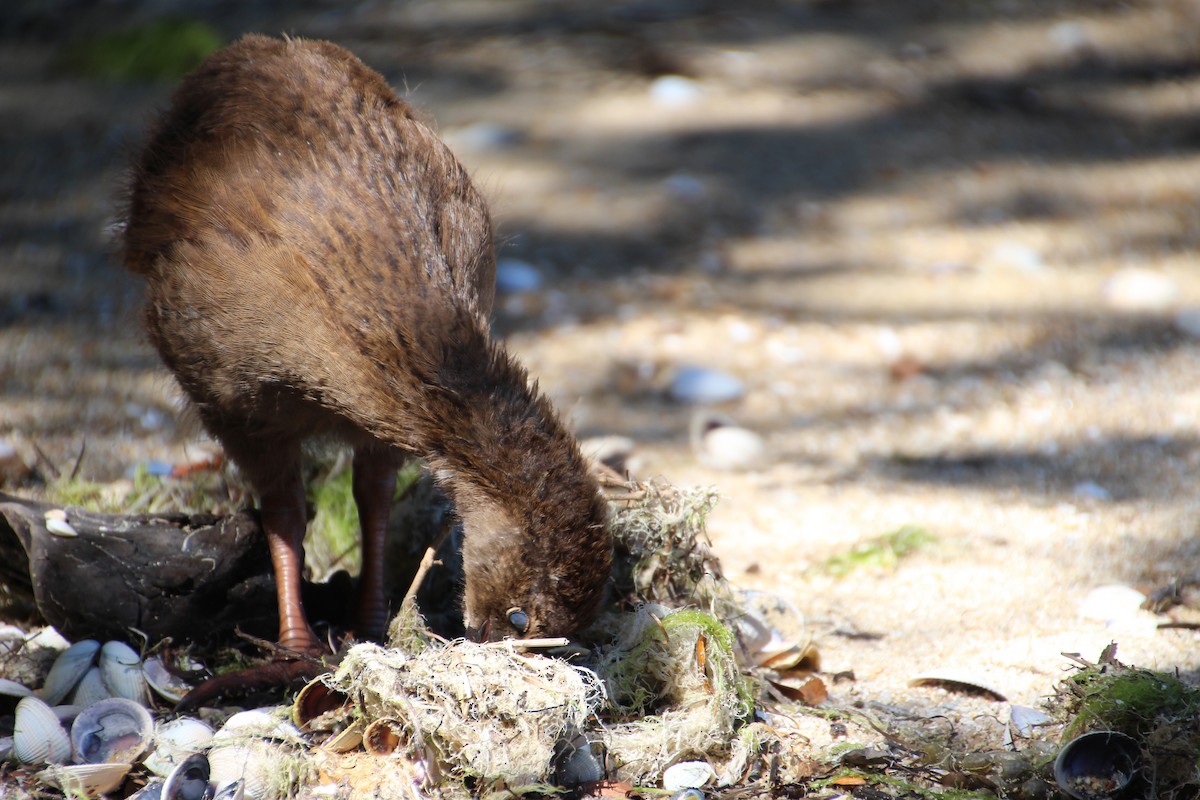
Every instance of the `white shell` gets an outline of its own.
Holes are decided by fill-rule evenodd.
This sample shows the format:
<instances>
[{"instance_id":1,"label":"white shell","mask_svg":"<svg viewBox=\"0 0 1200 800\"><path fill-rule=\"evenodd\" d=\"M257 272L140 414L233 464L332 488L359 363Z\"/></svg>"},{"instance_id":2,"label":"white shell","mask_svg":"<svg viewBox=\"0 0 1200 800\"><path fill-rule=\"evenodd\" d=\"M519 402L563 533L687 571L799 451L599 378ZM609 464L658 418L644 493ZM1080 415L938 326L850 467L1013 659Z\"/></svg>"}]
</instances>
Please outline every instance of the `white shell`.
<instances>
[{"instance_id":1,"label":"white shell","mask_svg":"<svg viewBox=\"0 0 1200 800\"><path fill-rule=\"evenodd\" d=\"M156 749L143 761L146 768L158 775L168 776L174 768L189 757L200 752L214 736L214 731L209 725L195 718L183 717L160 724L155 735Z\"/></svg>"},{"instance_id":2,"label":"white shell","mask_svg":"<svg viewBox=\"0 0 1200 800\"><path fill-rule=\"evenodd\" d=\"M741 380L728 373L706 367L684 366L677 370L668 388L668 395L677 402L692 404L717 404L731 401L741 398L745 392L745 387Z\"/></svg>"},{"instance_id":3,"label":"white shell","mask_svg":"<svg viewBox=\"0 0 1200 800\"><path fill-rule=\"evenodd\" d=\"M54 765L38 773L35 777L50 785L59 788L68 796L88 795L92 796L113 791L121 785L132 765L123 763L106 763L104 764Z\"/></svg>"},{"instance_id":4,"label":"white shell","mask_svg":"<svg viewBox=\"0 0 1200 800\"><path fill-rule=\"evenodd\" d=\"M245 781L238 780L224 786L213 796L212 800L244 800L245 794Z\"/></svg>"},{"instance_id":5,"label":"white shell","mask_svg":"<svg viewBox=\"0 0 1200 800\"><path fill-rule=\"evenodd\" d=\"M677 791L685 789L702 787L715 778L715 773L711 765L703 761L688 761L677 763L666 769L663 775L663 788L668 791Z\"/></svg>"},{"instance_id":6,"label":"white shell","mask_svg":"<svg viewBox=\"0 0 1200 800\"><path fill-rule=\"evenodd\" d=\"M73 705L86 707L113 695L104 684L99 666L92 666L76 686L71 699Z\"/></svg>"},{"instance_id":7,"label":"white shell","mask_svg":"<svg viewBox=\"0 0 1200 800\"><path fill-rule=\"evenodd\" d=\"M142 667L146 682L158 695L173 703L180 702L192 687L181 678L171 673L158 655L154 655L145 660Z\"/></svg>"},{"instance_id":8,"label":"white shell","mask_svg":"<svg viewBox=\"0 0 1200 800\"><path fill-rule=\"evenodd\" d=\"M756 432L734 425L721 425L710 429L701 434L695 445L695 453L698 461L708 467L725 470L751 470L763 465L766 460L766 444L762 437Z\"/></svg>"},{"instance_id":9,"label":"white shell","mask_svg":"<svg viewBox=\"0 0 1200 800\"><path fill-rule=\"evenodd\" d=\"M262 800L271 793L271 775L277 771L277 763L282 756L279 746L261 739L254 739L221 747L214 739L214 747L207 753L211 769L211 779L218 792L238 781L242 781L242 790L245 800Z\"/></svg>"},{"instance_id":10,"label":"white shell","mask_svg":"<svg viewBox=\"0 0 1200 800\"><path fill-rule=\"evenodd\" d=\"M51 707L36 697L25 697L18 703L15 714L13 753L21 763L63 763L70 759L71 751L71 742Z\"/></svg>"},{"instance_id":11,"label":"white shell","mask_svg":"<svg viewBox=\"0 0 1200 800\"><path fill-rule=\"evenodd\" d=\"M41 689L37 694L50 705L57 704L67 696L94 663L101 646L99 642L91 639L74 643L59 655L48 673Z\"/></svg>"},{"instance_id":12,"label":"white shell","mask_svg":"<svg viewBox=\"0 0 1200 800\"><path fill-rule=\"evenodd\" d=\"M266 709L251 709L233 714L215 736L215 740L224 740L232 738L273 738L303 744L305 740L295 725L283 718L280 713L273 713Z\"/></svg>"},{"instance_id":13,"label":"white shell","mask_svg":"<svg viewBox=\"0 0 1200 800\"><path fill-rule=\"evenodd\" d=\"M113 696L128 699L145 705L148 701L147 685L140 657L137 652L123 642L109 640L100 651L99 667L104 684Z\"/></svg>"},{"instance_id":14,"label":"white shell","mask_svg":"<svg viewBox=\"0 0 1200 800\"><path fill-rule=\"evenodd\" d=\"M124 698L109 698L96 703L80 713L72 727L70 739L74 747L77 763L121 762L132 763L147 749L153 735L153 721L148 711L138 703Z\"/></svg>"},{"instance_id":15,"label":"white shell","mask_svg":"<svg viewBox=\"0 0 1200 800\"><path fill-rule=\"evenodd\" d=\"M66 538L76 538L79 534L67 521L51 518L45 519L45 526L47 531L55 535Z\"/></svg>"}]
</instances>

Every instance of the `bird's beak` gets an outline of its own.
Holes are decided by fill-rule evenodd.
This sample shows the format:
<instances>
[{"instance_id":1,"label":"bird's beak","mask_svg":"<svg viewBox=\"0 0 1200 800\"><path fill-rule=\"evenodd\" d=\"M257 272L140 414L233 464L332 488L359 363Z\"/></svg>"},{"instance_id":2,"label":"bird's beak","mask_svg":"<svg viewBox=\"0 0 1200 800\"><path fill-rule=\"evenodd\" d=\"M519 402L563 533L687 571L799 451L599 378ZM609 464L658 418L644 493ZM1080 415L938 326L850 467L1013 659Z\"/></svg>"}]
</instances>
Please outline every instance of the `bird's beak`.
<instances>
[{"instance_id":1,"label":"bird's beak","mask_svg":"<svg viewBox=\"0 0 1200 800\"><path fill-rule=\"evenodd\" d=\"M467 627L466 632L466 638L470 641L480 643L489 641L490 625L491 619L485 619L478 627Z\"/></svg>"}]
</instances>

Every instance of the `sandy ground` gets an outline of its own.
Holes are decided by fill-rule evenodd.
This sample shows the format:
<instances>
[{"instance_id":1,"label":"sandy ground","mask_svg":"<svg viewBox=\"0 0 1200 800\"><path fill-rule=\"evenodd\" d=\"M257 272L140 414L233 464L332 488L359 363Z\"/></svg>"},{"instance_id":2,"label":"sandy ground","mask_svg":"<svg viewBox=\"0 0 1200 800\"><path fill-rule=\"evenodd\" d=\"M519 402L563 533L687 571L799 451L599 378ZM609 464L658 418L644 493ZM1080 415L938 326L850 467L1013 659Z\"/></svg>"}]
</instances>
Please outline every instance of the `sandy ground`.
<instances>
[{"instance_id":1,"label":"sandy ground","mask_svg":"<svg viewBox=\"0 0 1200 800\"><path fill-rule=\"evenodd\" d=\"M852 671L855 679L831 684L837 699L909 709L920 718L950 712L993 739L1007 715L1004 705L907 683L914 675L964 669L1021 704L1036 704L1064 673L1063 651L1094 657L1114 639L1123 661L1200 678L1195 631L1156 629L1165 616L1084 602L1094 588L1118 583L1145 591L1197 574L1200 459L1200 273L1193 253L1200 238L1200 8L1187 0L1130 2L917 2L706 3L659 0L610 4L423 0L415 3L299 4L285 17L226 3L180 4L230 37L251 30L330 38L352 48L427 111L491 198L503 238L501 256L534 265L544 280L534 292L502 296L496 324L584 437L618 434L634 439L640 476L719 486L724 497L709 530L733 581L790 596L817 633L826 672ZM83 474L111 479L144 459L187 460L212 448L176 422L177 393L137 331L138 284L115 269L105 240L125 155L170 85L116 85L60 74L54 62L62 42L153 17L161 4L16 3L0 30L0 438L33 463L35 446L62 468L87 444ZM751 471L703 467L688 443L692 407L663 397L675 368L701 364L739 377L746 393L720 410L766 438L768 463ZM894 567L833 576L822 564L854 545L911 523L939 538Z\"/></svg>"}]
</instances>

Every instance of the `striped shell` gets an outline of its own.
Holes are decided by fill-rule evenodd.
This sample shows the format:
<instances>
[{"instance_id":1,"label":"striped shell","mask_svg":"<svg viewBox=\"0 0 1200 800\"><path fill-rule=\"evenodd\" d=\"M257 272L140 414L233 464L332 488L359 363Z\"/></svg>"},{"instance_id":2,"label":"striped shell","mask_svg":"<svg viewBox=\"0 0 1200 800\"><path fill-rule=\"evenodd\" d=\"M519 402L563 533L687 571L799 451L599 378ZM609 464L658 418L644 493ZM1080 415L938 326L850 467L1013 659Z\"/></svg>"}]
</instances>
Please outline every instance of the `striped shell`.
<instances>
[{"instance_id":1,"label":"striped shell","mask_svg":"<svg viewBox=\"0 0 1200 800\"><path fill-rule=\"evenodd\" d=\"M38 698L30 696L22 699L16 707L13 740L13 755L23 763L64 763L71 758L71 742L51 707Z\"/></svg>"}]
</instances>

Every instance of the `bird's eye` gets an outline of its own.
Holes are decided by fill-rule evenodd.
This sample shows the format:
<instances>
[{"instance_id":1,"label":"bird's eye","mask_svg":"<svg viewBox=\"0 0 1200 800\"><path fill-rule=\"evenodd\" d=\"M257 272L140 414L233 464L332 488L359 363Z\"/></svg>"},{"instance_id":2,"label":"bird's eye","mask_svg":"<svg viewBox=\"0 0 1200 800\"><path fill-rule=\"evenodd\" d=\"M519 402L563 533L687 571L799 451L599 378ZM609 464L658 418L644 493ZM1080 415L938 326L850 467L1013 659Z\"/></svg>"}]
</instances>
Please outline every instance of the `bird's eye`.
<instances>
[{"instance_id":1,"label":"bird's eye","mask_svg":"<svg viewBox=\"0 0 1200 800\"><path fill-rule=\"evenodd\" d=\"M530 622L527 614L519 608L512 608L507 613L507 618L509 622L519 634L523 634L527 632Z\"/></svg>"}]
</instances>

